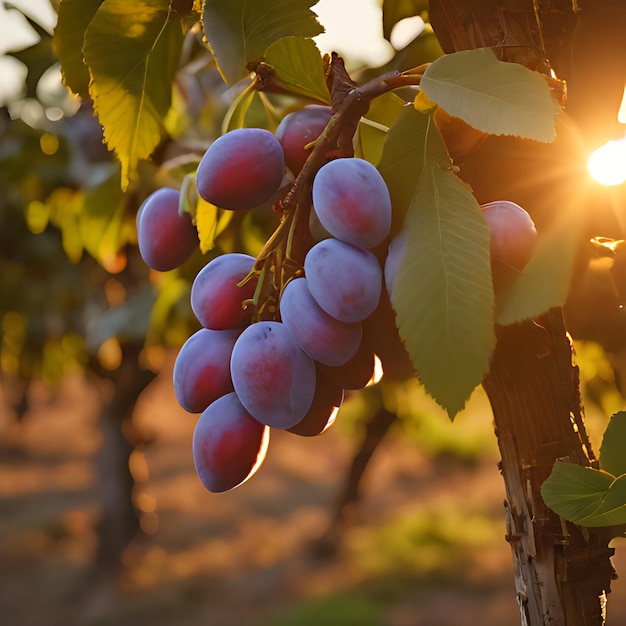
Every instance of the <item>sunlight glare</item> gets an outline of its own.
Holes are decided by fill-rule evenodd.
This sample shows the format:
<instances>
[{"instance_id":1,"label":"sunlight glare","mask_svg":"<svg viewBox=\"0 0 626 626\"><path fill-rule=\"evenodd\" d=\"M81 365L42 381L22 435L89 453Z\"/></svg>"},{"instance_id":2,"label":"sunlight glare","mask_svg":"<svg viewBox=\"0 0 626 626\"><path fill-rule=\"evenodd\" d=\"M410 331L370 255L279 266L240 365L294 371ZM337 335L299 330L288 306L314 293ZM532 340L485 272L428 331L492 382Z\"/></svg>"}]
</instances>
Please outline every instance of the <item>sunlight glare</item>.
<instances>
[{"instance_id":1,"label":"sunlight glare","mask_svg":"<svg viewBox=\"0 0 626 626\"><path fill-rule=\"evenodd\" d=\"M626 180L626 134L622 139L609 141L591 154L587 163L588 170L593 179L599 183L606 186L614 186L623 184Z\"/></svg>"}]
</instances>

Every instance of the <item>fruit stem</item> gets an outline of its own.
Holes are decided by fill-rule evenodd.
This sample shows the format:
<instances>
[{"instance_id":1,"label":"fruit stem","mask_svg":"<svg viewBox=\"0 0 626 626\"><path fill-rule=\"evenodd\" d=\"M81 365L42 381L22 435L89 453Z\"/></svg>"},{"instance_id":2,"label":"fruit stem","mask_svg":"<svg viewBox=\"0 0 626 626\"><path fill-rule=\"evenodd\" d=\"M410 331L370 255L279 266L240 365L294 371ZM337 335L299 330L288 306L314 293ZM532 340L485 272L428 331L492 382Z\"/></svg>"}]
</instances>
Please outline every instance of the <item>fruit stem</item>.
<instances>
[{"instance_id":1,"label":"fruit stem","mask_svg":"<svg viewBox=\"0 0 626 626\"><path fill-rule=\"evenodd\" d=\"M252 300L255 311L253 317L260 319L265 313L276 314L276 307L285 284L292 278L301 275L304 255L302 243L307 240L309 212L312 205L311 192L313 180L319 169L329 160L329 156L353 156L352 140L361 117L366 114L373 99L398 88L419 84L426 64L407 72L394 71L372 79L360 87L355 87L346 92L333 115L322 133L316 141L310 155L286 195L274 205L274 210L281 215L281 221L258 255L251 274L260 272L259 281ZM274 269L273 276L279 284L267 280L272 278L272 265ZM290 267L285 269L283 261Z\"/></svg>"}]
</instances>

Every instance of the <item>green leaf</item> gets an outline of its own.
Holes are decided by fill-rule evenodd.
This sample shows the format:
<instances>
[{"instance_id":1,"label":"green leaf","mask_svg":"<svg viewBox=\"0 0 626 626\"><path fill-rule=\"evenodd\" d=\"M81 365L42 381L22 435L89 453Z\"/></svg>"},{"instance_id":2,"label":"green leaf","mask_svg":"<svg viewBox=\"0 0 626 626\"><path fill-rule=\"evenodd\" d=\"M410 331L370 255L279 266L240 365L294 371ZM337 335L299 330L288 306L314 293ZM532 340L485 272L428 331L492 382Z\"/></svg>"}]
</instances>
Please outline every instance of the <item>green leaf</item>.
<instances>
[{"instance_id":1,"label":"green leaf","mask_svg":"<svg viewBox=\"0 0 626 626\"><path fill-rule=\"evenodd\" d=\"M510 287L499 293L496 299L496 323L503 325L508 325L543 314L551 308L564 305L569 292L572 274L583 225L583 214L577 215L573 207L571 212L559 216L545 232L539 234L536 250L527 265Z\"/></svg>"},{"instance_id":2,"label":"green leaf","mask_svg":"<svg viewBox=\"0 0 626 626\"><path fill-rule=\"evenodd\" d=\"M222 125L222 135L232 130L244 127L247 113L251 105L253 100L258 94L254 87L254 83L250 82L244 89L240 91L234 99L225 116Z\"/></svg>"},{"instance_id":3,"label":"green leaf","mask_svg":"<svg viewBox=\"0 0 626 626\"><path fill-rule=\"evenodd\" d=\"M164 119L170 107L173 80L177 67L183 40L183 23L177 19L170 19L169 0L138 0L130 4L125 0L104 0L90 23L85 36L84 57L91 75L89 90L108 146L116 152L122 167L121 185L124 190L135 176L139 160L148 158L164 135Z\"/></svg>"},{"instance_id":4,"label":"green leaf","mask_svg":"<svg viewBox=\"0 0 626 626\"><path fill-rule=\"evenodd\" d=\"M129 237L132 233L131 229L125 228L126 206L125 198L119 186L119 169L117 166L106 179L96 186L90 188L86 191L84 205L79 218L79 226L84 247L101 265L108 268L119 252L129 241Z\"/></svg>"},{"instance_id":5,"label":"green leaf","mask_svg":"<svg viewBox=\"0 0 626 626\"><path fill-rule=\"evenodd\" d=\"M615 476L620 476L626 474L626 456L624 453L624 448L626 444L626 411L619 411L611 416L609 423L605 431L600 449L600 458L599 460L601 469Z\"/></svg>"},{"instance_id":6,"label":"green leaf","mask_svg":"<svg viewBox=\"0 0 626 626\"><path fill-rule=\"evenodd\" d=\"M477 202L467 187L453 174L441 166L443 143L432 120L427 130L425 163L404 226L408 243L390 294L393 307L397 314L397 326L421 381L427 390L452 418L462 409L475 387L480 384L488 368L490 356L495 344L493 316L494 309L489 252L490 233Z\"/></svg>"},{"instance_id":7,"label":"green leaf","mask_svg":"<svg viewBox=\"0 0 626 626\"><path fill-rule=\"evenodd\" d=\"M104 0L62 0L59 7L57 24L54 31L52 43L54 51L61 65L63 82L68 89L84 98L89 97L89 72L83 57L83 49L85 33L89 24Z\"/></svg>"},{"instance_id":8,"label":"green leaf","mask_svg":"<svg viewBox=\"0 0 626 626\"><path fill-rule=\"evenodd\" d=\"M46 198L46 205L48 209L51 223L58 227L61 232L63 249L69 260L73 263L77 263L81 260L84 249L79 226L79 218L83 208L85 195L83 191L70 189L65 187L58 187Z\"/></svg>"},{"instance_id":9,"label":"green leaf","mask_svg":"<svg viewBox=\"0 0 626 626\"><path fill-rule=\"evenodd\" d=\"M376 166L379 164L383 153L383 149L391 126L405 106L405 102L391 91L374 99L371 104L365 116L360 119L357 130L356 138L355 155L365 159Z\"/></svg>"},{"instance_id":10,"label":"green leaf","mask_svg":"<svg viewBox=\"0 0 626 626\"><path fill-rule=\"evenodd\" d=\"M375 166L379 163L388 129L382 125L362 117L358 124L357 131L355 138L356 140L355 155L368 161Z\"/></svg>"},{"instance_id":11,"label":"green leaf","mask_svg":"<svg viewBox=\"0 0 626 626\"><path fill-rule=\"evenodd\" d=\"M387 92L373 99L365 116L369 120L391 127L398 117L400 113L405 107L406 101L393 92Z\"/></svg>"},{"instance_id":12,"label":"green leaf","mask_svg":"<svg viewBox=\"0 0 626 626\"><path fill-rule=\"evenodd\" d=\"M292 93L298 94L330 105L330 98L324 73L322 58L316 45L311 39L290 36L280 39L269 46L265 52L265 60L276 72L275 84Z\"/></svg>"},{"instance_id":13,"label":"green leaf","mask_svg":"<svg viewBox=\"0 0 626 626\"><path fill-rule=\"evenodd\" d=\"M548 84L540 74L518 64L499 61L488 47L445 55L435 60L426 70L420 84L430 99L440 105L451 115L462 119L472 126L486 133L497 135L513 135L545 142L551 142L555 138L554 109Z\"/></svg>"},{"instance_id":14,"label":"green leaf","mask_svg":"<svg viewBox=\"0 0 626 626\"><path fill-rule=\"evenodd\" d=\"M202 16L202 22L208 46L215 59L218 69L225 81L231 85L247 74L247 66L250 62L260 60L268 47L279 39L290 36L303 37L314 37L324 31L310 8L317 0L227 0L205 0Z\"/></svg>"},{"instance_id":15,"label":"green leaf","mask_svg":"<svg viewBox=\"0 0 626 626\"><path fill-rule=\"evenodd\" d=\"M428 0L384 0L382 8L383 24L383 34L386 40L390 40L391 33L395 24L403 19L414 16L420 16L428 11Z\"/></svg>"},{"instance_id":16,"label":"green leaf","mask_svg":"<svg viewBox=\"0 0 626 626\"><path fill-rule=\"evenodd\" d=\"M430 117L417 112L411 104L401 110L386 137L378 168L385 181L390 193L393 209L394 232L398 230L403 221L412 200L416 185L423 168L424 158L424 146Z\"/></svg>"},{"instance_id":17,"label":"green leaf","mask_svg":"<svg viewBox=\"0 0 626 626\"><path fill-rule=\"evenodd\" d=\"M626 523L626 476L623 475L616 479L613 475L603 471L557 460L548 479L541 485L541 494L547 506L560 516L569 521L581 526L594 527L618 525Z\"/></svg>"}]
</instances>

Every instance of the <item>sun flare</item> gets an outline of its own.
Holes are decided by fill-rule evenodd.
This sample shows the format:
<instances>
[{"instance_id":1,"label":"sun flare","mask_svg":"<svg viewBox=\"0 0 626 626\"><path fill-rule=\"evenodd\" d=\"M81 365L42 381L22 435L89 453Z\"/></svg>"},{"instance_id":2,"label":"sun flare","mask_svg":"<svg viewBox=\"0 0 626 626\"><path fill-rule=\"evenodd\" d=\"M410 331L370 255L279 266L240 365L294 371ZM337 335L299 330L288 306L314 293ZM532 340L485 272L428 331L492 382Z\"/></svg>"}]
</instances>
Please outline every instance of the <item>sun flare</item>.
<instances>
[{"instance_id":1,"label":"sun flare","mask_svg":"<svg viewBox=\"0 0 626 626\"><path fill-rule=\"evenodd\" d=\"M626 180L626 134L622 139L609 141L591 154L587 163L588 170L593 179L599 183L606 186L615 186L623 184Z\"/></svg>"}]
</instances>

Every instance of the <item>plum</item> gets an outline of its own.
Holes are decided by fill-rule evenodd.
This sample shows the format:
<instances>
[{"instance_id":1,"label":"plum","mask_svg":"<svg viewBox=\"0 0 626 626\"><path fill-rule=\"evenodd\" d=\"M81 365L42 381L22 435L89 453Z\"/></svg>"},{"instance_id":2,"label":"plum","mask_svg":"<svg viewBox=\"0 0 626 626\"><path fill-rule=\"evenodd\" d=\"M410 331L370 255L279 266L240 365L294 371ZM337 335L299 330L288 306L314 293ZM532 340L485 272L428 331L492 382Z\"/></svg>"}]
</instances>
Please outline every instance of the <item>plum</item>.
<instances>
[{"instance_id":1,"label":"plum","mask_svg":"<svg viewBox=\"0 0 626 626\"><path fill-rule=\"evenodd\" d=\"M349 360L356 352L360 344L362 336L362 325L358 323L348 324L335 319L323 310L315 301L308 288L306 278L302 277L291 280L284 289L281 297L280 306L281 319L297 343L310 357L319 362L331 366L339 366Z\"/></svg>"},{"instance_id":2,"label":"plum","mask_svg":"<svg viewBox=\"0 0 626 626\"><path fill-rule=\"evenodd\" d=\"M524 268L532 256L536 245L537 233L534 222L528 213L521 206L509 201L494 201L481 205L481 209L491 233L490 250L494 288L498 290L510 284Z\"/></svg>"},{"instance_id":3,"label":"plum","mask_svg":"<svg viewBox=\"0 0 626 626\"><path fill-rule=\"evenodd\" d=\"M283 147L286 165L293 174L297 177L313 148L304 148L318 138L324 130L332 116L331 108L323 105L308 105L301 109L288 114L283 119L276 130L275 135Z\"/></svg>"},{"instance_id":4,"label":"plum","mask_svg":"<svg viewBox=\"0 0 626 626\"><path fill-rule=\"evenodd\" d=\"M298 424L286 430L294 434L307 437L320 435L324 432L334 423L336 416L343 401L344 393L342 389L330 381L322 374L318 370L316 381L316 387L315 394L310 409L302 420Z\"/></svg>"},{"instance_id":5,"label":"plum","mask_svg":"<svg viewBox=\"0 0 626 626\"><path fill-rule=\"evenodd\" d=\"M326 366L322 364L318 364L318 371L322 374L330 381L337 386L345 390L357 390L366 386L373 377L375 372L375 364L376 360L375 355L368 343L364 339L361 343L355 355L349 360L341 366L333 367Z\"/></svg>"},{"instance_id":6,"label":"plum","mask_svg":"<svg viewBox=\"0 0 626 626\"><path fill-rule=\"evenodd\" d=\"M246 310L242 304L245 300L251 299L255 290L257 281L254 276L242 286L237 286L251 271L255 262L254 257L240 253L228 253L212 259L197 275L193 282L191 292L191 307L196 317L203 327L218 330L244 327L251 319L251 310Z\"/></svg>"},{"instance_id":7,"label":"plum","mask_svg":"<svg viewBox=\"0 0 626 626\"><path fill-rule=\"evenodd\" d=\"M193 253L198 248L198 236L189 214L179 212L180 191L170 188L160 188L148 196L141 206L137 215L137 232L139 252L146 265L158 271L168 271L176 268L183 264Z\"/></svg>"},{"instance_id":8,"label":"plum","mask_svg":"<svg viewBox=\"0 0 626 626\"><path fill-rule=\"evenodd\" d=\"M271 132L258 128L243 128L233 130L218 138L207 150L199 163L196 174L196 183L199 195L205 200L223 209L234 210L244 210L253 208L269 200L278 189L283 179L285 170L284 154L281 144Z\"/></svg>"},{"instance_id":9,"label":"plum","mask_svg":"<svg viewBox=\"0 0 626 626\"><path fill-rule=\"evenodd\" d=\"M231 375L234 388L242 404L251 415L260 422L274 428L287 429L301 421L310 408L314 396L316 375L314 362L298 345L282 323L274 321L261 321L252 324L245 329L235 343L231 357Z\"/></svg>"},{"instance_id":10,"label":"plum","mask_svg":"<svg viewBox=\"0 0 626 626\"><path fill-rule=\"evenodd\" d=\"M370 251L334 238L329 238L314 245L308 252L304 261L304 267L309 289L314 299L324 311L336 319L349 323L362 321L374 311L379 301L382 288L382 270L375 255Z\"/></svg>"},{"instance_id":11,"label":"plum","mask_svg":"<svg viewBox=\"0 0 626 626\"><path fill-rule=\"evenodd\" d=\"M380 243L388 236L391 225L391 205L390 194L383 178L376 168L370 162L357 158L340 158L329 162L322 166L314 178L312 192L314 210L321 224L332 236L344 241L370 250Z\"/></svg>"},{"instance_id":12,"label":"plum","mask_svg":"<svg viewBox=\"0 0 626 626\"><path fill-rule=\"evenodd\" d=\"M207 406L219 397L233 391L230 373L230 358L234 344L240 333L239 329L227 330L211 330L203 328L191 335L183 345L176 358L173 371L173 384L178 403L186 410L192 413L199 413L205 410Z\"/></svg>"},{"instance_id":13,"label":"plum","mask_svg":"<svg viewBox=\"0 0 626 626\"><path fill-rule=\"evenodd\" d=\"M192 444L193 457L196 473L207 490L216 493L227 491L241 484L257 471L264 460L269 440L269 429L250 416L233 391L219 398L209 405L201 415L194 430Z\"/></svg>"}]
</instances>

